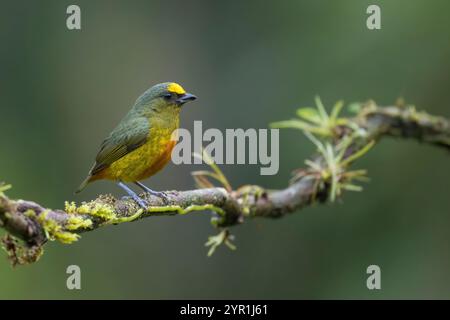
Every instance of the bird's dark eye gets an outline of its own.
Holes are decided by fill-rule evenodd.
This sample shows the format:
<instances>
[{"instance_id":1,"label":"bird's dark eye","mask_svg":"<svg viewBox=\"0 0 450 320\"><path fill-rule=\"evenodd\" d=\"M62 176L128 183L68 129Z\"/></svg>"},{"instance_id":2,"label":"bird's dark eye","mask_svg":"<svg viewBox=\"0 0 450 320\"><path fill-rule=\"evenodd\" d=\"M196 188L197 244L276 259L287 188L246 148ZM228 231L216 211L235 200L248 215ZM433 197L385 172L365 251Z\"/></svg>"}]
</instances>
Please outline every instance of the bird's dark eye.
<instances>
[{"instance_id":1,"label":"bird's dark eye","mask_svg":"<svg viewBox=\"0 0 450 320\"><path fill-rule=\"evenodd\" d=\"M163 95L164 98L168 100L170 100L173 96L173 94L171 93L167 93Z\"/></svg>"}]
</instances>

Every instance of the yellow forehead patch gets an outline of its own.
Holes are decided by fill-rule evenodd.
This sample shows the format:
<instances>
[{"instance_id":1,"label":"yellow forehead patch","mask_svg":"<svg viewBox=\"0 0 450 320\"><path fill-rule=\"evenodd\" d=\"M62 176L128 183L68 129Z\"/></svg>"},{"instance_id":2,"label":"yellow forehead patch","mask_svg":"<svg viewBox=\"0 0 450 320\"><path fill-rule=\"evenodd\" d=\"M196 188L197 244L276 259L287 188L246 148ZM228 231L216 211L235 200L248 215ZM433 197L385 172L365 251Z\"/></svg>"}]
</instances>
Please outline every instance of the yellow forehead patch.
<instances>
[{"instance_id":1,"label":"yellow forehead patch","mask_svg":"<svg viewBox=\"0 0 450 320\"><path fill-rule=\"evenodd\" d=\"M174 93L181 95L186 93L185 91L179 84L175 83L170 83L167 88L168 91Z\"/></svg>"}]
</instances>

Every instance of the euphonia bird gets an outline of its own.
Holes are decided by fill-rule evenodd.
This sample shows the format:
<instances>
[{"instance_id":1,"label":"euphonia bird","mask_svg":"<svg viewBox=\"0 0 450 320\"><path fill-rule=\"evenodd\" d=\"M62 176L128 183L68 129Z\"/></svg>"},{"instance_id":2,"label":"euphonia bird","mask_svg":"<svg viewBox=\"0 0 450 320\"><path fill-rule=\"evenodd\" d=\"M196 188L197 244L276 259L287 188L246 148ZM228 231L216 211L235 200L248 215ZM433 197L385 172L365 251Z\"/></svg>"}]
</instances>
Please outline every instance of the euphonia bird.
<instances>
[{"instance_id":1,"label":"euphonia bird","mask_svg":"<svg viewBox=\"0 0 450 320\"><path fill-rule=\"evenodd\" d=\"M81 191L91 182L102 179L106 179L116 181L118 185L142 207L146 207L146 202L124 183L134 183L146 192L166 199L165 193L153 191L140 182L161 170L171 159L171 153L176 143L171 134L179 127L179 117L181 106L187 102L195 100L196 96L185 91L181 85L173 82L167 82L158 84L150 88L139 97L129 112L103 142L97 155L93 166L89 172L87 177L81 184L76 193Z\"/></svg>"}]
</instances>

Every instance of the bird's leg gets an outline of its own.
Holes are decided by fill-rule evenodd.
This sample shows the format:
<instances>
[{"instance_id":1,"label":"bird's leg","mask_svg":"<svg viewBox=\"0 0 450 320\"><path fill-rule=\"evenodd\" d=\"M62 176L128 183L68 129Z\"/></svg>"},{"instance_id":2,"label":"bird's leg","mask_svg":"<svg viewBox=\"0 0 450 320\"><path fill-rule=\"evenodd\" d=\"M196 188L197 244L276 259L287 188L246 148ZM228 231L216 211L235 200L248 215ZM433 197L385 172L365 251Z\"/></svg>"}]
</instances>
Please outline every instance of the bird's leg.
<instances>
[{"instance_id":1,"label":"bird's leg","mask_svg":"<svg viewBox=\"0 0 450 320\"><path fill-rule=\"evenodd\" d=\"M139 204L139 206L143 208L143 209L147 209L148 206L145 200L141 198L132 190L125 184L122 182L120 181L116 184L120 187L135 201Z\"/></svg>"},{"instance_id":2,"label":"bird's leg","mask_svg":"<svg viewBox=\"0 0 450 320\"><path fill-rule=\"evenodd\" d=\"M168 198L166 193L162 192L155 191L149 188L142 183L138 181L134 182L134 183L146 192L152 195L162 198L165 203L169 202L168 201Z\"/></svg>"}]
</instances>

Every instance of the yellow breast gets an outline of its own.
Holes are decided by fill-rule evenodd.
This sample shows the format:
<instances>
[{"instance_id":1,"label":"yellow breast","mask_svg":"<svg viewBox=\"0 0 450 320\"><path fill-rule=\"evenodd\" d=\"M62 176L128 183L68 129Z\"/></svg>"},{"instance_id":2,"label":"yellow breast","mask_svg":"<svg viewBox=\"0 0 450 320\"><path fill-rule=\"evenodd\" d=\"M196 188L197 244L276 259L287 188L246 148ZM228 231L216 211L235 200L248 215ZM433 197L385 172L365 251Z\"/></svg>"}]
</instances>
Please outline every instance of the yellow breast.
<instances>
[{"instance_id":1,"label":"yellow breast","mask_svg":"<svg viewBox=\"0 0 450 320\"><path fill-rule=\"evenodd\" d=\"M149 133L147 142L142 146L131 152L125 156L111 164L102 174L102 178L113 180L120 180L124 182L131 182L143 180L153 175L164 167L171 160L171 153L177 141L172 139L172 133L177 128L164 128L152 127Z\"/></svg>"}]
</instances>

